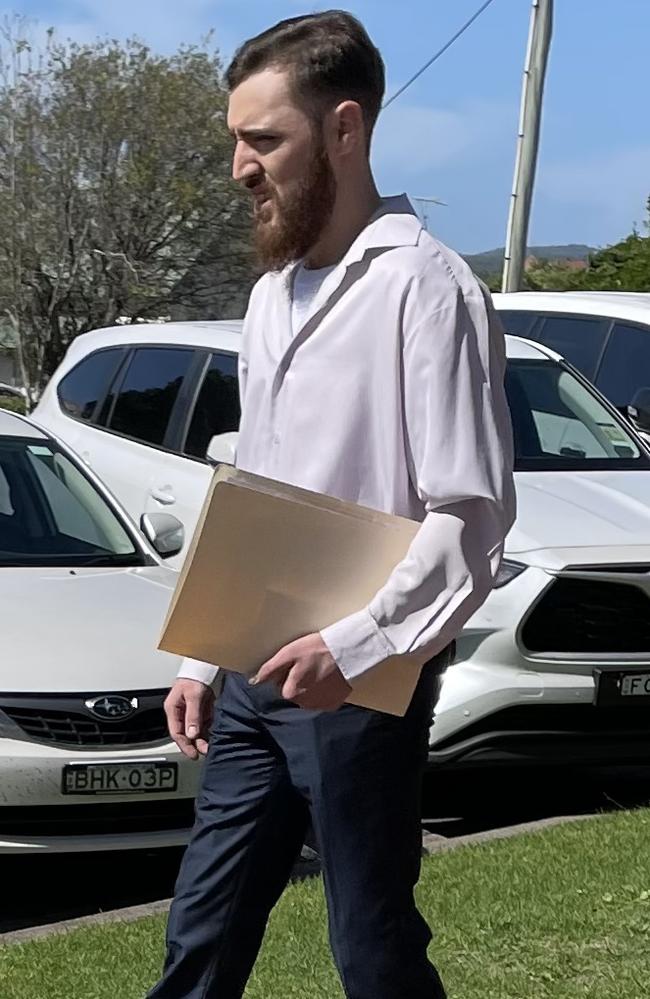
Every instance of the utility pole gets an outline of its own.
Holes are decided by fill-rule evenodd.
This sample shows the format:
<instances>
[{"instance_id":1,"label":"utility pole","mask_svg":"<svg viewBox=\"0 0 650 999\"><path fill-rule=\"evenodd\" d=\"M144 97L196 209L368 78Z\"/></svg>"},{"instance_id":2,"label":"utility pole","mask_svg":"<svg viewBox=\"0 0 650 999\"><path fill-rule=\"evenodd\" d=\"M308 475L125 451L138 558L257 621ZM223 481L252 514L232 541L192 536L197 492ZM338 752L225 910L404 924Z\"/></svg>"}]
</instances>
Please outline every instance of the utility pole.
<instances>
[{"instance_id":1,"label":"utility pole","mask_svg":"<svg viewBox=\"0 0 650 999\"><path fill-rule=\"evenodd\" d=\"M537 158L545 77L552 33L553 11L553 0L533 0L523 83L513 185L508 218L502 286L502 291L506 292L519 290L522 284L530 214Z\"/></svg>"}]
</instances>

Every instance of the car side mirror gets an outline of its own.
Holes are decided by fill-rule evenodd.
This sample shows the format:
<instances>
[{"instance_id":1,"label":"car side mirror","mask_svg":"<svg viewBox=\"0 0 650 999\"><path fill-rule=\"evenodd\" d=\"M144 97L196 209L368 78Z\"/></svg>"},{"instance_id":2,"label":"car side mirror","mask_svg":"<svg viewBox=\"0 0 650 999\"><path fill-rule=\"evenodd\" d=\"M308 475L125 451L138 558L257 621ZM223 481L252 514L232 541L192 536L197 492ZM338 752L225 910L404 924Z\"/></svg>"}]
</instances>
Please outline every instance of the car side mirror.
<instances>
[{"instance_id":1,"label":"car side mirror","mask_svg":"<svg viewBox=\"0 0 650 999\"><path fill-rule=\"evenodd\" d=\"M645 387L638 390L635 394L631 403L627 408L627 413L629 418L637 430L646 433L650 432L650 387Z\"/></svg>"},{"instance_id":2,"label":"car side mirror","mask_svg":"<svg viewBox=\"0 0 650 999\"><path fill-rule=\"evenodd\" d=\"M206 457L209 462L213 464L234 464L238 436L238 432L232 431L213 436L207 448Z\"/></svg>"},{"instance_id":3,"label":"car side mirror","mask_svg":"<svg viewBox=\"0 0 650 999\"><path fill-rule=\"evenodd\" d=\"M181 521L172 515L160 512L143 513L140 522L141 531L161 558L169 558L181 552L184 544L184 527Z\"/></svg>"}]
</instances>

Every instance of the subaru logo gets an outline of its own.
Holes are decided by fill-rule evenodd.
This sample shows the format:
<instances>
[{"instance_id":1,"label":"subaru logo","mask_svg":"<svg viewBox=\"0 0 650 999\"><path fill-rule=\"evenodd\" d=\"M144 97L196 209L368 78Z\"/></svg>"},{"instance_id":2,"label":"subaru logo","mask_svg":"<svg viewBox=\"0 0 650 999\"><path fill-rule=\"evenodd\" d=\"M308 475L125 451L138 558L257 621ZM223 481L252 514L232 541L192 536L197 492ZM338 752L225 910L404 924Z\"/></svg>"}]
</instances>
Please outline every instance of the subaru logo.
<instances>
[{"instance_id":1,"label":"subaru logo","mask_svg":"<svg viewBox=\"0 0 650 999\"><path fill-rule=\"evenodd\" d=\"M130 699L127 696L111 694L88 700L84 703L91 713L102 720L117 720L126 718L132 715L138 709L138 699L134 697Z\"/></svg>"}]
</instances>

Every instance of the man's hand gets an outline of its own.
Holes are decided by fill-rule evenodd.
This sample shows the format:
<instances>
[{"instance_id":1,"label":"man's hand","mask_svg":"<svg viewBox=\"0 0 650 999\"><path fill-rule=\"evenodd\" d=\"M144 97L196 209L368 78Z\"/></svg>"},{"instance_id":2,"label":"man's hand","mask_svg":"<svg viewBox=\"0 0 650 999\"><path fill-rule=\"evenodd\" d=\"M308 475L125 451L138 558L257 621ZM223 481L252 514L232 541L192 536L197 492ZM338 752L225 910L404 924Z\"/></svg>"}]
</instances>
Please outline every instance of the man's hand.
<instances>
[{"instance_id":1,"label":"man's hand","mask_svg":"<svg viewBox=\"0 0 650 999\"><path fill-rule=\"evenodd\" d=\"M288 644L262 666L251 682L255 684L273 680L278 686L284 698L292 701L305 709L330 711L338 709L345 701L352 689L340 670L320 635L315 633Z\"/></svg>"},{"instance_id":2,"label":"man's hand","mask_svg":"<svg viewBox=\"0 0 650 999\"><path fill-rule=\"evenodd\" d=\"M213 711L215 696L212 688L195 679L178 678L167 697L164 704L170 736L184 755L194 760L208 752L208 737Z\"/></svg>"}]
</instances>

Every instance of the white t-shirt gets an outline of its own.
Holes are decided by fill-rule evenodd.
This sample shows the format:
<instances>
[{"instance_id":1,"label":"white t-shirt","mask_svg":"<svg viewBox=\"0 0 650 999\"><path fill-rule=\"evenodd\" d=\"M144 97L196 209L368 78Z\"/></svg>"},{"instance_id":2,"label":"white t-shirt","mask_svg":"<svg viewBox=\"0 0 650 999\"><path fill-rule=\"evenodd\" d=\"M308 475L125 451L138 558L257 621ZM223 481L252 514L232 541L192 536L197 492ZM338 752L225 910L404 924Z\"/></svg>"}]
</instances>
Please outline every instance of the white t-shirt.
<instances>
[{"instance_id":1,"label":"white t-shirt","mask_svg":"<svg viewBox=\"0 0 650 999\"><path fill-rule=\"evenodd\" d=\"M296 269L293 282L292 303L292 330L294 337L304 325L309 317L312 305L323 283L329 274L335 269L336 265L315 269L307 269L301 262Z\"/></svg>"}]
</instances>

